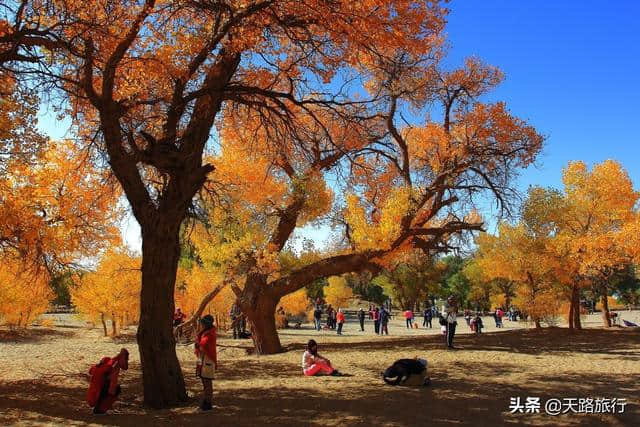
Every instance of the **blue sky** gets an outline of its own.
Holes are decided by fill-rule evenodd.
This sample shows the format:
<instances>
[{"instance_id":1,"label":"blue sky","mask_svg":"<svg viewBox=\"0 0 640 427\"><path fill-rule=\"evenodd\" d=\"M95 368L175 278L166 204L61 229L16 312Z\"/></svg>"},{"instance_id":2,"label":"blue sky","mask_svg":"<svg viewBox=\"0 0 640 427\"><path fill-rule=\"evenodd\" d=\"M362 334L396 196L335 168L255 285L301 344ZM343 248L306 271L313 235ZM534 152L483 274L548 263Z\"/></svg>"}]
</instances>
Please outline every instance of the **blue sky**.
<instances>
[{"instance_id":1,"label":"blue sky","mask_svg":"<svg viewBox=\"0 0 640 427\"><path fill-rule=\"evenodd\" d=\"M513 113L526 119L548 138L537 167L532 167L522 173L518 187L524 192L529 185L561 187L561 170L571 160L584 160L590 165L608 159L617 159L626 168L637 187L640 182L640 137L634 126L640 119L640 33L637 29L637 22L640 17L640 2L633 0L603 2L588 0L533 1L529 0L452 0L447 31L451 47L447 63L454 67L460 65L465 57L473 55L501 68L506 76L505 82L488 99L505 101ZM139 248L139 230L134 219L125 222L123 233L131 248ZM300 234L321 243L326 239L329 230L325 227L318 229L308 227ZM62 137L64 127L47 117L40 124L53 137Z\"/></svg>"},{"instance_id":2,"label":"blue sky","mask_svg":"<svg viewBox=\"0 0 640 427\"><path fill-rule=\"evenodd\" d=\"M632 0L616 1L563 0L559 1L503 0L468 1L452 0L447 31L452 46L448 60L453 65L459 64L466 56L475 55L502 69L507 78L491 98L506 101L512 112L528 120L548 137L545 149L539 159L540 167L525 171L520 180L520 188L525 189L531 184L561 187L561 171L568 161L581 159L590 164L608 159L620 160L636 185L640 182L640 136L633 130L640 114L640 34L637 29L640 12L640 2Z\"/></svg>"}]
</instances>

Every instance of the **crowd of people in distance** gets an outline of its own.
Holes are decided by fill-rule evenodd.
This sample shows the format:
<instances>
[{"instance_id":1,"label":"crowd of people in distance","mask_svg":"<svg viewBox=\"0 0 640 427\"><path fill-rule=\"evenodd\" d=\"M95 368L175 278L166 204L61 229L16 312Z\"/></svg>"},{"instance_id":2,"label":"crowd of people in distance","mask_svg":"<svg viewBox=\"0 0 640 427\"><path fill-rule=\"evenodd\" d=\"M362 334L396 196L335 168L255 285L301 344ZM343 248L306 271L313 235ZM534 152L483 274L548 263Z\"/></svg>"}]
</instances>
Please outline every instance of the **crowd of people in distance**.
<instances>
[{"instance_id":1,"label":"crowd of people in distance","mask_svg":"<svg viewBox=\"0 0 640 427\"><path fill-rule=\"evenodd\" d=\"M433 318L437 317L441 327L441 331L449 348L453 348L453 339L457 325L458 307L454 296L448 298L441 312L437 310L435 306L425 307L422 313L422 328L433 328ZM330 304L324 305L319 298L314 305L313 312L314 326L317 331L336 330L338 335L342 335L343 327L345 320L345 314L342 308L336 309ZM365 332L365 322L367 318L373 322L374 333L378 335L389 335L389 322L392 317L391 309L384 305L370 305L368 311L361 307L357 310L356 315L361 332ZM466 308L462 314L468 327L477 334L481 334L485 326L482 319L483 313L478 311L474 312ZM495 321L496 328L503 328L503 317L516 322L522 314L512 307L506 313L500 306L490 313ZM420 327L415 318L415 312L411 309L406 309L402 314L405 320L406 329L416 329Z\"/></svg>"}]
</instances>

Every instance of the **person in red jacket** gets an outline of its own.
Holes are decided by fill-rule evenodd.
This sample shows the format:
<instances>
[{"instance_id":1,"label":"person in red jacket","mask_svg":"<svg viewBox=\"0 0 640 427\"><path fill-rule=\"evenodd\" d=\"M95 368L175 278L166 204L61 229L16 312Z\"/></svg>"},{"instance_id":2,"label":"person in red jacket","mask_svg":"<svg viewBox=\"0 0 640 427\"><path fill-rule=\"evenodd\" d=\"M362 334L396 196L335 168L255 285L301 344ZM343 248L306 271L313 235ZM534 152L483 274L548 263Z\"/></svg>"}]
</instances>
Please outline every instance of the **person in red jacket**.
<instances>
[{"instance_id":1,"label":"person in red jacket","mask_svg":"<svg viewBox=\"0 0 640 427\"><path fill-rule=\"evenodd\" d=\"M340 307L336 315L337 326L337 335L342 335L342 331L343 325L345 321L345 316L342 309Z\"/></svg>"},{"instance_id":2,"label":"person in red jacket","mask_svg":"<svg viewBox=\"0 0 640 427\"><path fill-rule=\"evenodd\" d=\"M90 384L87 394L87 401L89 405L94 407L93 414L105 414L107 410L111 409L121 392L121 388L118 382L118 377L121 369L127 371L129 353L127 349L122 348L118 354L112 358L106 357L102 358L100 362L90 368L89 373L91 375Z\"/></svg>"},{"instance_id":3,"label":"person in red jacket","mask_svg":"<svg viewBox=\"0 0 640 427\"><path fill-rule=\"evenodd\" d=\"M404 316L406 320L406 327L408 328L412 328L413 326L412 321L413 323L413 311L408 309L404 312Z\"/></svg>"},{"instance_id":4,"label":"person in red jacket","mask_svg":"<svg viewBox=\"0 0 640 427\"><path fill-rule=\"evenodd\" d=\"M201 378L203 386L203 400L201 404L201 410L207 411L212 409L213 388L212 383L214 372L217 368L216 335L216 330L213 324L214 322L212 315L207 315L200 319L199 326L199 331L195 343L195 353L198 358L196 369L196 375Z\"/></svg>"}]
</instances>

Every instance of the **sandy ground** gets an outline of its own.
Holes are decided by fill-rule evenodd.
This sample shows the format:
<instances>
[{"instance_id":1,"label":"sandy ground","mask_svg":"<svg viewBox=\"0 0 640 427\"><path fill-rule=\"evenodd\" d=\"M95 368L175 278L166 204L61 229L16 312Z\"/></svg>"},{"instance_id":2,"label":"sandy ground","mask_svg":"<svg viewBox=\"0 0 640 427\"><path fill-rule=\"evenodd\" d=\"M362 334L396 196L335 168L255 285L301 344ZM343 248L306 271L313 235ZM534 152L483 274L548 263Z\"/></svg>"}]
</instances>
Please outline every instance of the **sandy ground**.
<instances>
[{"instance_id":1,"label":"sandy ground","mask_svg":"<svg viewBox=\"0 0 640 427\"><path fill-rule=\"evenodd\" d=\"M407 330L402 320L394 320L390 326L390 336L374 336L370 321L363 333L355 323L347 322L343 336L308 329L280 331L286 351L280 354L260 357L250 354L250 340L232 340L223 335L219 340L219 370L214 385L214 411L201 414L196 408L201 387L193 374L195 363L191 346L178 345L178 354L184 370L191 401L186 405L168 410L154 411L143 408L139 359L133 332L115 339L102 337L100 329L88 329L62 315L55 319L57 327L35 328L19 336L0 329L0 425L234 425L391 425L396 426L431 425L604 425L625 426L640 425L640 330L624 328L599 329L599 317L588 317L585 331L573 334L562 328L527 329L525 324L506 320L503 330L495 330L492 319L486 318L487 333L480 336L472 335L463 320L459 324L455 351L446 351L434 321L434 329ZM104 355L114 355L123 344L131 350L130 370L123 376L123 398L110 415L95 417L84 401L87 384L85 372ZM628 402L624 413L612 415L562 415L532 414L509 414L510 397L540 397L543 403L549 398L619 398ZM377 374L397 359L415 356L428 358L432 386L423 388L385 386ZM301 375L300 361L305 341L313 337L319 342L320 350L336 367L351 376L306 378ZM639 312L622 314L623 319L638 321Z\"/></svg>"}]
</instances>

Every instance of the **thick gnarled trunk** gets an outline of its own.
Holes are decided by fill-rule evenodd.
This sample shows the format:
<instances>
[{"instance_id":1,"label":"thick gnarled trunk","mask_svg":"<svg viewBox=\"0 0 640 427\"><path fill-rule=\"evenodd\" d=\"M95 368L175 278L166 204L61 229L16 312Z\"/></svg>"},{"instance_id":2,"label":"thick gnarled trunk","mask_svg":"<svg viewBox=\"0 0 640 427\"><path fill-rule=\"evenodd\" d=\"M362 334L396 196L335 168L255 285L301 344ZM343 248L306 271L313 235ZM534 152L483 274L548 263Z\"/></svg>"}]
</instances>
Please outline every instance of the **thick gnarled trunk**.
<instances>
[{"instance_id":1,"label":"thick gnarled trunk","mask_svg":"<svg viewBox=\"0 0 640 427\"><path fill-rule=\"evenodd\" d=\"M250 274L247 278L244 288L241 292L237 292L239 304L249 323L255 348L257 354L273 354L281 352L282 348L277 331L275 316L276 305L281 298L266 286L266 276L259 274Z\"/></svg>"},{"instance_id":2,"label":"thick gnarled trunk","mask_svg":"<svg viewBox=\"0 0 640 427\"><path fill-rule=\"evenodd\" d=\"M176 353L172 322L174 310L174 288L180 251L179 238L180 220L174 220L171 224L158 224L142 231L143 243L141 306L137 337L142 367L144 390L144 404L154 408L161 408L180 402L187 401L184 379Z\"/></svg>"},{"instance_id":3,"label":"thick gnarled trunk","mask_svg":"<svg viewBox=\"0 0 640 427\"><path fill-rule=\"evenodd\" d=\"M245 313L249 322L256 353L261 355L278 353L282 351L282 348L276 326L275 315L277 300L265 297L258 299L254 308L246 310Z\"/></svg>"}]
</instances>

